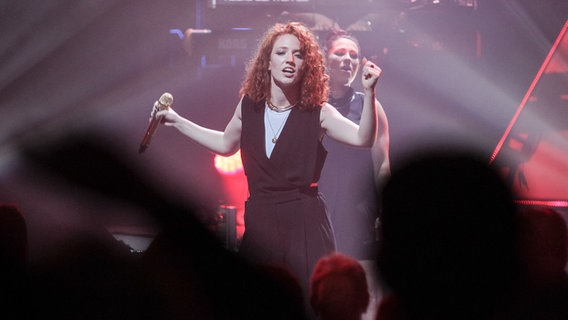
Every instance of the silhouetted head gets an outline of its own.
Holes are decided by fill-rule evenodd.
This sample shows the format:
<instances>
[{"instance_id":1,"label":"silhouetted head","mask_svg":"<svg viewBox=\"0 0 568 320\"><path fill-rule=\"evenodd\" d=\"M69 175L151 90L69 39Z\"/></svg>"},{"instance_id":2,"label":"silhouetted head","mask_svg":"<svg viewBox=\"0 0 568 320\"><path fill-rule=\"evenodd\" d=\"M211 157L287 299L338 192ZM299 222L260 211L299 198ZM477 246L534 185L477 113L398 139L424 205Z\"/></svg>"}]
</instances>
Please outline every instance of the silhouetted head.
<instances>
[{"instance_id":1,"label":"silhouetted head","mask_svg":"<svg viewBox=\"0 0 568 320\"><path fill-rule=\"evenodd\" d=\"M314 269L311 279L310 288L310 302L315 312L323 319L327 320L332 319L360 319L360 317L366 310L370 300L365 271L362 265L354 258L338 253L334 253L320 258Z\"/></svg>"},{"instance_id":2,"label":"silhouetted head","mask_svg":"<svg viewBox=\"0 0 568 320\"><path fill-rule=\"evenodd\" d=\"M520 210L519 217L520 232L519 233L522 256L523 275L525 280L534 287L544 287L557 285L566 283L566 275L565 268L568 258L568 233L566 223L564 219L560 213L548 207L525 207Z\"/></svg>"},{"instance_id":3,"label":"silhouetted head","mask_svg":"<svg viewBox=\"0 0 568 320\"><path fill-rule=\"evenodd\" d=\"M28 238L26 221L19 208L15 204L5 203L0 203L0 259L5 267L8 263L9 265L21 268L26 266L28 261Z\"/></svg>"},{"instance_id":4,"label":"silhouetted head","mask_svg":"<svg viewBox=\"0 0 568 320\"><path fill-rule=\"evenodd\" d=\"M410 313L409 318L427 314L465 319L469 317L477 319L502 302L518 275L518 252L516 244L516 210L511 192L498 173L489 167L488 163L475 155L462 152L428 152L415 155L393 172L382 192L383 207L380 226L380 237L377 261L380 277L388 289L397 295L406 312L416 312L416 316Z\"/></svg>"}]
</instances>

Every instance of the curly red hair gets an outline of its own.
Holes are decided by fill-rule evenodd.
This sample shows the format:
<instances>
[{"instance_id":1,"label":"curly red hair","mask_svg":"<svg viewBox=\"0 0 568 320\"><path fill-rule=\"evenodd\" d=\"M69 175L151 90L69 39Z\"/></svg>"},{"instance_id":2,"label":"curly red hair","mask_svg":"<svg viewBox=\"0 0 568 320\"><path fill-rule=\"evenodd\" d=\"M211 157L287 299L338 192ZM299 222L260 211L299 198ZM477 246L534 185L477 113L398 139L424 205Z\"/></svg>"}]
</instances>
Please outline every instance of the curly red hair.
<instances>
[{"instance_id":1,"label":"curly red hair","mask_svg":"<svg viewBox=\"0 0 568 320\"><path fill-rule=\"evenodd\" d=\"M312 110L316 108L320 108L327 100L329 91L328 82L328 76L325 71L325 66L323 57L319 49L318 43L312 32L305 26L298 22L290 22L286 24L277 23L264 34L260 41L256 52L250 61L248 62L246 74L240 90L240 94L249 96L254 101L262 101L270 99L270 86L271 84L270 73L268 69L270 58L274 43L279 36L286 34L291 34L297 37L301 45L300 49L305 61L305 69L301 84L301 90L300 101L298 108L305 110Z\"/></svg>"}]
</instances>

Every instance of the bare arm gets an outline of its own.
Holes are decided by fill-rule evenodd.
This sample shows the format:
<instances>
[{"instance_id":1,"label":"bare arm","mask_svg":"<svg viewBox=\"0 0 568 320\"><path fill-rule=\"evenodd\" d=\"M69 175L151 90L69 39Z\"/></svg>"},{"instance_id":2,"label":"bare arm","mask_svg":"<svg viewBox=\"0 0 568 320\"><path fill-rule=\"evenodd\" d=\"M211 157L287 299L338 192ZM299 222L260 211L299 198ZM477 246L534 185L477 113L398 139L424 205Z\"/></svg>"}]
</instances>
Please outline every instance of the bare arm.
<instances>
[{"instance_id":1,"label":"bare arm","mask_svg":"<svg viewBox=\"0 0 568 320\"><path fill-rule=\"evenodd\" d=\"M183 134L210 151L219 155L226 156L234 154L240 147L240 142L242 125L241 118L241 100L238 104L232 117L226 127L224 131L213 130L208 128L203 127L181 116L172 109L157 112L155 116L163 116L163 122L165 126L171 126L177 129Z\"/></svg>"},{"instance_id":2,"label":"bare arm","mask_svg":"<svg viewBox=\"0 0 568 320\"><path fill-rule=\"evenodd\" d=\"M327 135L336 140L351 146L371 148L375 143L378 125L377 114L377 102L375 94L375 87L382 70L371 62L364 59L362 73L362 81L363 89L365 94L364 99L363 108L359 125L354 124L349 120L341 115L335 108L328 104L323 106L320 119L322 127Z\"/></svg>"},{"instance_id":3,"label":"bare arm","mask_svg":"<svg viewBox=\"0 0 568 320\"><path fill-rule=\"evenodd\" d=\"M375 182L377 186L382 187L390 175L390 165L389 144L390 142L388 122L386 115L382 106L378 101L376 101L378 117L378 129L377 138L374 145L371 148L371 153L373 162Z\"/></svg>"}]
</instances>

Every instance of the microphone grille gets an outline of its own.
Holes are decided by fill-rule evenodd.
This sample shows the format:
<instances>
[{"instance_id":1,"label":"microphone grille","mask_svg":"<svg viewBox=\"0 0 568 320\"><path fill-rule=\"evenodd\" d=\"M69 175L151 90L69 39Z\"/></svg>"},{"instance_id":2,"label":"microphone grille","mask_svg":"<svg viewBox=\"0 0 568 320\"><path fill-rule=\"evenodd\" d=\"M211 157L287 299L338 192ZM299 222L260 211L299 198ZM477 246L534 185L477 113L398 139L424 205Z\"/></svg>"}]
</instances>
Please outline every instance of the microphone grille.
<instances>
[{"instance_id":1,"label":"microphone grille","mask_svg":"<svg viewBox=\"0 0 568 320\"><path fill-rule=\"evenodd\" d=\"M166 92L167 93L163 93L159 99L159 102L160 104L169 108L172 105L173 101L173 97L170 93Z\"/></svg>"}]
</instances>

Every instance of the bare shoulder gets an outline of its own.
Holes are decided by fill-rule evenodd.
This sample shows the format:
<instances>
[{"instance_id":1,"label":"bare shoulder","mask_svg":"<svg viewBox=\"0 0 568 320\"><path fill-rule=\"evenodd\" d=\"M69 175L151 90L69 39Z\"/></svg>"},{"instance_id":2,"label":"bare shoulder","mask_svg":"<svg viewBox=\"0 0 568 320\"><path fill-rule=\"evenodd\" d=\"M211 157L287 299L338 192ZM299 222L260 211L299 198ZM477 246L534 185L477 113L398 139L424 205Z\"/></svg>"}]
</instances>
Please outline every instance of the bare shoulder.
<instances>
[{"instance_id":1,"label":"bare shoulder","mask_svg":"<svg viewBox=\"0 0 568 320\"><path fill-rule=\"evenodd\" d=\"M330 117L335 117L339 112L337 109L330 104L326 102L322 106L320 114L320 120L322 123L325 122L326 119Z\"/></svg>"},{"instance_id":2,"label":"bare shoulder","mask_svg":"<svg viewBox=\"0 0 568 320\"><path fill-rule=\"evenodd\" d=\"M243 98L245 97L241 97L236 107L234 115L238 120L242 120L242 108Z\"/></svg>"},{"instance_id":3,"label":"bare shoulder","mask_svg":"<svg viewBox=\"0 0 568 320\"><path fill-rule=\"evenodd\" d=\"M343 117L339 111L329 103L323 103L320 114L320 124L322 129L329 134L330 130L334 130L340 127L342 120L346 120L346 122L352 123L348 120L343 118Z\"/></svg>"}]
</instances>

